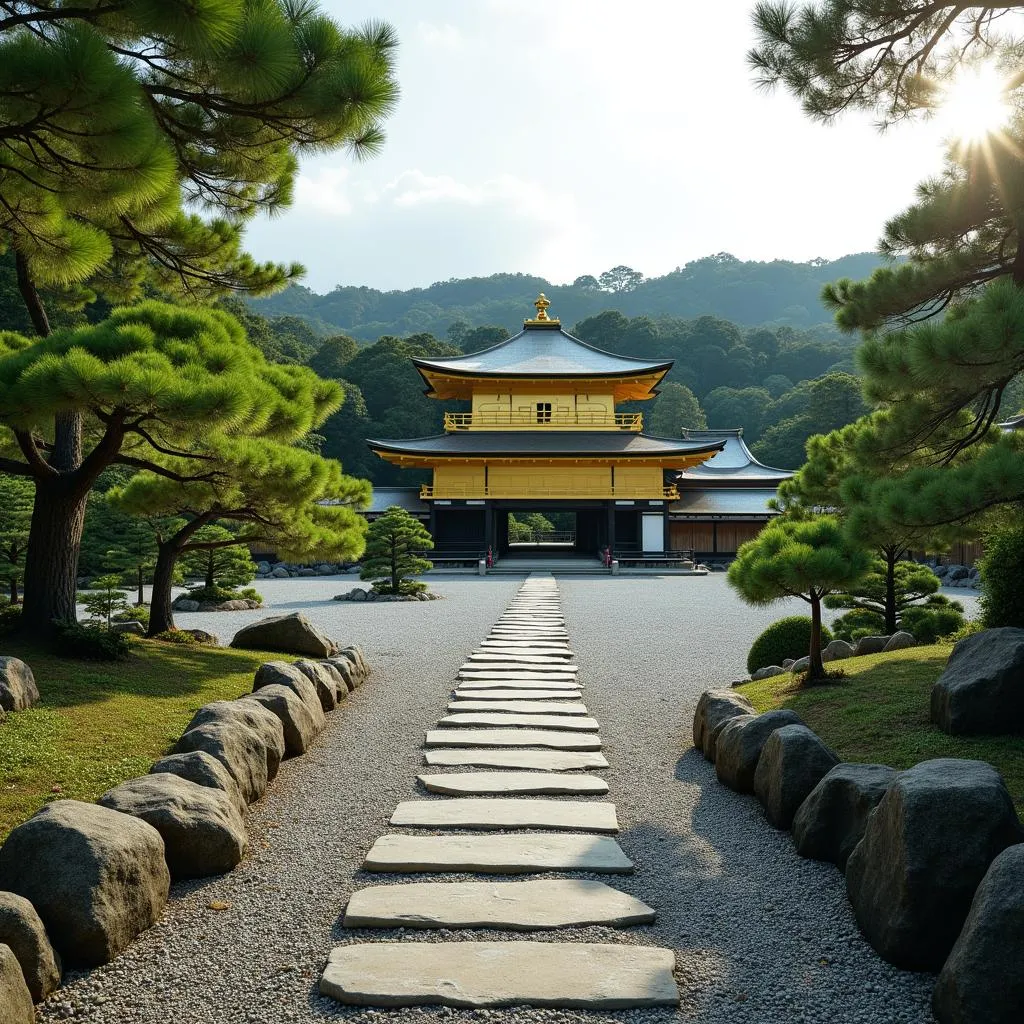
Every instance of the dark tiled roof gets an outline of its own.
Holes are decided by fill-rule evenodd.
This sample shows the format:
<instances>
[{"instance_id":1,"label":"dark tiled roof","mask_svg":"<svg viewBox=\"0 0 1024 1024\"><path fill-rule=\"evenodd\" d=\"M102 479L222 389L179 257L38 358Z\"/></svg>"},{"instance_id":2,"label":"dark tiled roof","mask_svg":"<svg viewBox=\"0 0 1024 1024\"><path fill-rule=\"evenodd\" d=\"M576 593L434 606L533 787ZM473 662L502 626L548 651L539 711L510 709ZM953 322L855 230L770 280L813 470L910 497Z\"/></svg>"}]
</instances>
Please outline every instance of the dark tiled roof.
<instances>
[{"instance_id":1,"label":"dark tiled roof","mask_svg":"<svg viewBox=\"0 0 1024 1024\"><path fill-rule=\"evenodd\" d=\"M625 458L634 457L675 455L688 456L717 451L722 447L723 441L691 441L623 431L607 432L563 432L541 430L537 431L467 431L410 439L379 440L367 439L370 449L410 455L476 456L537 455L559 457L598 455L612 455Z\"/></svg>"},{"instance_id":2,"label":"dark tiled roof","mask_svg":"<svg viewBox=\"0 0 1024 1024\"><path fill-rule=\"evenodd\" d=\"M437 360L413 359L418 369L459 376L476 376L542 378L558 377L617 376L627 377L667 371L672 366L672 361L650 362L617 355L594 348L557 327L525 327L521 332L491 348L468 355Z\"/></svg>"},{"instance_id":3,"label":"dark tiled roof","mask_svg":"<svg viewBox=\"0 0 1024 1024\"><path fill-rule=\"evenodd\" d=\"M771 488L699 488L680 490L680 497L669 506L670 515L742 517L761 516L772 516L778 514L767 507L768 501L776 495L775 489Z\"/></svg>"},{"instance_id":4,"label":"dark tiled roof","mask_svg":"<svg viewBox=\"0 0 1024 1024\"><path fill-rule=\"evenodd\" d=\"M413 514L429 514L429 508L420 498L420 487L384 487L374 486L370 505L366 512L371 515L381 514L390 506L397 505Z\"/></svg>"},{"instance_id":5,"label":"dark tiled roof","mask_svg":"<svg viewBox=\"0 0 1024 1024\"><path fill-rule=\"evenodd\" d=\"M792 471L766 466L758 461L746 446L740 429L726 430L708 430L684 429L683 436L688 440L699 442L718 440L724 441L724 447L720 453L699 466L685 470L680 476L679 483L683 486L691 479L700 485L717 481L724 487L748 484L752 486L759 484L778 483L793 476Z\"/></svg>"}]
</instances>

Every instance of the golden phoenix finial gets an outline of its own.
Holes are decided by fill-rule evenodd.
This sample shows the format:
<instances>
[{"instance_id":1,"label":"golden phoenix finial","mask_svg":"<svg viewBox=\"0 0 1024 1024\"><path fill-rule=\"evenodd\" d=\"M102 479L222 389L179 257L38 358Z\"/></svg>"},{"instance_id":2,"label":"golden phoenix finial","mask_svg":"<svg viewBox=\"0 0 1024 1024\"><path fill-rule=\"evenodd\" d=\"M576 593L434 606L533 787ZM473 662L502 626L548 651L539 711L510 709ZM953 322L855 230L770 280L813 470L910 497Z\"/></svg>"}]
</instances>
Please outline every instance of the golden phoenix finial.
<instances>
[{"instance_id":1,"label":"golden phoenix finial","mask_svg":"<svg viewBox=\"0 0 1024 1024\"><path fill-rule=\"evenodd\" d=\"M546 297L544 293L540 293L538 298L534 304L537 310L536 320L543 321L547 321L549 318L546 310L550 307L551 303Z\"/></svg>"}]
</instances>

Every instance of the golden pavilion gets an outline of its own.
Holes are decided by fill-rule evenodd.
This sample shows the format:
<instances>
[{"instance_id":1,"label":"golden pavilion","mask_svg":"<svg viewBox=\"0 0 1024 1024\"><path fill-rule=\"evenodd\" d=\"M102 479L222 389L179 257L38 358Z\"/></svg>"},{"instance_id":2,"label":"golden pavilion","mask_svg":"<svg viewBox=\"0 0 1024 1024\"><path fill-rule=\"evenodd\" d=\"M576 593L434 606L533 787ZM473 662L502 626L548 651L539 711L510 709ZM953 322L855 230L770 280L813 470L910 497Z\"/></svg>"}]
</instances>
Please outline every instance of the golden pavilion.
<instances>
[{"instance_id":1,"label":"golden pavilion","mask_svg":"<svg viewBox=\"0 0 1024 1024\"><path fill-rule=\"evenodd\" d=\"M679 474L703 463L724 448L723 438L661 438L643 432L643 413L616 411L619 404L652 399L673 362L648 362L601 351L568 334L548 312L550 303L542 294L536 302L536 316L524 321L522 331L496 346L473 354L436 360L414 359L430 398L468 402L470 411L445 413L444 434L422 438L367 441L372 451L395 466L431 470L432 482L422 487L420 497L429 509L429 528L439 551L493 551L496 557L508 550L508 513L569 512L575 513L574 547L581 552L661 554L669 549L668 505L678 497L675 481Z\"/></svg>"}]
</instances>

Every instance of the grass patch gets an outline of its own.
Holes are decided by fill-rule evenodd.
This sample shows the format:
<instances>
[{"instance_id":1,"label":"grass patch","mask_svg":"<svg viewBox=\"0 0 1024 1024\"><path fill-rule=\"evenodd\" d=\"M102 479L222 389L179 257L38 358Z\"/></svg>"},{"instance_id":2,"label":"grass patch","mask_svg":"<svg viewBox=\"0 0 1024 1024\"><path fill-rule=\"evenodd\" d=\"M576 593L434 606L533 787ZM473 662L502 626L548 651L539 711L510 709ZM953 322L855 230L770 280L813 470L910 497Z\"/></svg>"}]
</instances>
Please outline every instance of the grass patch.
<instances>
[{"instance_id":1,"label":"grass patch","mask_svg":"<svg viewBox=\"0 0 1024 1024\"><path fill-rule=\"evenodd\" d=\"M139 641L132 644L132 654L124 661L108 663L72 661L22 643L4 642L1 653L21 658L32 668L43 700L36 708L10 715L0 725L0 840L50 799L67 798L92 801L113 785L147 772L152 762L168 751L199 707L217 699L232 699L250 691L256 666L279 655L251 651Z\"/></svg>"},{"instance_id":2,"label":"grass patch","mask_svg":"<svg viewBox=\"0 0 1024 1024\"><path fill-rule=\"evenodd\" d=\"M800 690L790 674L768 678L738 688L760 712L782 707L793 709L844 761L882 763L902 770L924 760L945 757L981 760L994 765L1001 773L1017 807L1024 817L1024 741L1019 737L949 736L931 724L929 717L930 689L943 669L952 648L944 645L934 645L846 660L828 666L843 670L846 676L827 684Z\"/></svg>"}]
</instances>

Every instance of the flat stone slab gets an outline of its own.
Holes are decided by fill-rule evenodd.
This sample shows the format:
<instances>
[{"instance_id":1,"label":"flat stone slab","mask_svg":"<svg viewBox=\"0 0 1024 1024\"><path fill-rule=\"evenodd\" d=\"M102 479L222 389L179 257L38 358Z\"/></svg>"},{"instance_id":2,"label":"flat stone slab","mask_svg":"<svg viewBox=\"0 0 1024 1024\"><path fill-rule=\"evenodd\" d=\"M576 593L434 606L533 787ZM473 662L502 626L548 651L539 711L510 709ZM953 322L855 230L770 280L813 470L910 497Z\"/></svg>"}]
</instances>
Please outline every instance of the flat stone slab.
<instances>
[{"instance_id":1,"label":"flat stone slab","mask_svg":"<svg viewBox=\"0 0 1024 1024\"><path fill-rule=\"evenodd\" d=\"M572 717L534 713L512 713L466 712L451 714L441 719L438 723L440 727L521 726L536 728L595 732L599 730L599 723L592 717Z\"/></svg>"},{"instance_id":2,"label":"flat stone slab","mask_svg":"<svg viewBox=\"0 0 1024 1024\"><path fill-rule=\"evenodd\" d=\"M539 828L560 831L579 831L614 833L619 831L615 805L610 803L520 798L454 798L442 800L417 800L400 802L390 820L391 826L415 828L459 828L489 830Z\"/></svg>"},{"instance_id":3,"label":"flat stone slab","mask_svg":"<svg viewBox=\"0 0 1024 1024\"><path fill-rule=\"evenodd\" d=\"M583 774L509 771L505 772L478 772L419 775L418 779L430 792L453 796L464 796L498 794L538 795L602 795L608 792L608 783L599 777Z\"/></svg>"},{"instance_id":4,"label":"flat stone slab","mask_svg":"<svg viewBox=\"0 0 1024 1024\"><path fill-rule=\"evenodd\" d=\"M551 701L521 700L472 700L462 699L451 701L446 709L450 712L460 713L473 712L497 712L513 714L537 714L569 716L586 715L586 708L582 703L562 702L555 700Z\"/></svg>"},{"instance_id":5,"label":"flat stone slab","mask_svg":"<svg viewBox=\"0 0 1024 1024\"><path fill-rule=\"evenodd\" d=\"M565 644L496 640L483 640L480 649L473 653L493 653L500 652L523 653L533 655L553 655L563 657L575 657L575 653Z\"/></svg>"},{"instance_id":6,"label":"flat stone slab","mask_svg":"<svg viewBox=\"0 0 1024 1024\"><path fill-rule=\"evenodd\" d=\"M559 653L541 654L528 654L511 651L496 651L483 650L475 651L469 655L469 661L485 664L489 662L507 662L519 664L542 665L559 665L564 661L568 660L572 657L568 651Z\"/></svg>"},{"instance_id":7,"label":"flat stone slab","mask_svg":"<svg viewBox=\"0 0 1024 1024\"><path fill-rule=\"evenodd\" d=\"M486 689L472 687L456 690L454 696L456 701L481 701L485 700L498 701L569 701L582 699L582 690L578 687L554 689L538 688L514 689L510 687L502 687L494 684Z\"/></svg>"},{"instance_id":8,"label":"flat stone slab","mask_svg":"<svg viewBox=\"0 0 1024 1024\"><path fill-rule=\"evenodd\" d=\"M448 729L427 731L424 743L426 747L451 746L465 747L470 746L513 747L546 747L565 750L588 751L600 750L602 745L599 735L588 733L577 734L566 731L512 728L508 729Z\"/></svg>"},{"instance_id":9,"label":"flat stone slab","mask_svg":"<svg viewBox=\"0 0 1024 1024\"><path fill-rule=\"evenodd\" d=\"M679 1005L679 996L673 975L675 956L673 950L629 945L535 942L525 940L510 942L404 942L338 946L332 951L319 985L320 994L350 1005L390 1007L441 1005L462 1008L488 1008L527 1005L537 1007L607 1010Z\"/></svg>"},{"instance_id":10,"label":"flat stone slab","mask_svg":"<svg viewBox=\"0 0 1024 1024\"><path fill-rule=\"evenodd\" d=\"M514 882L418 882L365 888L354 893L349 901L343 922L345 927L490 928L517 930L534 930L597 924L621 927L652 923L656 911L639 900L600 881L577 879L540 879Z\"/></svg>"},{"instance_id":11,"label":"flat stone slab","mask_svg":"<svg viewBox=\"0 0 1024 1024\"><path fill-rule=\"evenodd\" d=\"M562 772L595 768L601 769L610 767L607 760L601 752L575 752L550 750L470 748L466 749L444 748L424 751L424 763L433 766L470 766Z\"/></svg>"},{"instance_id":12,"label":"flat stone slab","mask_svg":"<svg viewBox=\"0 0 1024 1024\"><path fill-rule=\"evenodd\" d=\"M578 666L569 664L557 664L547 668L519 663L470 663L461 665L458 674L460 678L472 678L476 679L489 677L530 679L539 680L568 677L575 677L578 673Z\"/></svg>"},{"instance_id":13,"label":"flat stone slab","mask_svg":"<svg viewBox=\"0 0 1024 1024\"><path fill-rule=\"evenodd\" d=\"M634 866L616 841L606 836L575 834L528 833L516 835L479 835L423 836L390 834L380 837L372 846L363 865L365 870L387 872L472 872L494 874L517 874L547 871L579 871L593 873L631 873Z\"/></svg>"},{"instance_id":14,"label":"flat stone slab","mask_svg":"<svg viewBox=\"0 0 1024 1024\"><path fill-rule=\"evenodd\" d=\"M515 689L544 689L574 691L582 688L574 676L563 674L549 676L524 673L516 673L502 674L495 673L482 675L468 674L460 674L458 689L494 689L498 688Z\"/></svg>"}]
</instances>

